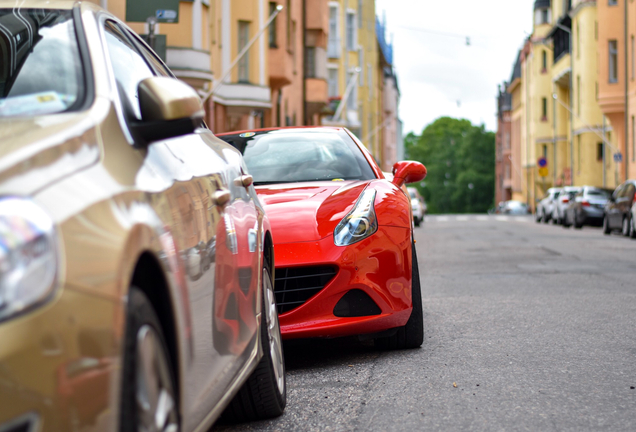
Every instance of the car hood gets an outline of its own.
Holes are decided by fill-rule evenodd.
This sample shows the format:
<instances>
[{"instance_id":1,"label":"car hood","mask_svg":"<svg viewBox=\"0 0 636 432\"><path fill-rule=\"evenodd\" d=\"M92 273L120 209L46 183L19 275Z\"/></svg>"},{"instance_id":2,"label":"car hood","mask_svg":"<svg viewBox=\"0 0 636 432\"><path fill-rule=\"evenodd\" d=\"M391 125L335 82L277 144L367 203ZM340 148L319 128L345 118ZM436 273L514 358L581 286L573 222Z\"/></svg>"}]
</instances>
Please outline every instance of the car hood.
<instances>
[{"instance_id":1,"label":"car hood","mask_svg":"<svg viewBox=\"0 0 636 432\"><path fill-rule=\"evenodd\" d=\"M86 113L71 113L27 118L4 118L0 120L0 195L30 195L61 178L66 176L98 161L100 153L93 119Z\"/></svg>"},{"instance_id":2,"label":"car hood","mask_svg":"<svg viewBox=\"0 0 636 432\"><path fill-rule=\"evenodd\" d=\"M269 185L256 187L256 191L265 208L271 224L275 243L286 243L316 241L332 234L336 226L353 207L362 192L368 185L370 181L347 181L343 182L311 182Z\"/></svg>"}]
</instances>

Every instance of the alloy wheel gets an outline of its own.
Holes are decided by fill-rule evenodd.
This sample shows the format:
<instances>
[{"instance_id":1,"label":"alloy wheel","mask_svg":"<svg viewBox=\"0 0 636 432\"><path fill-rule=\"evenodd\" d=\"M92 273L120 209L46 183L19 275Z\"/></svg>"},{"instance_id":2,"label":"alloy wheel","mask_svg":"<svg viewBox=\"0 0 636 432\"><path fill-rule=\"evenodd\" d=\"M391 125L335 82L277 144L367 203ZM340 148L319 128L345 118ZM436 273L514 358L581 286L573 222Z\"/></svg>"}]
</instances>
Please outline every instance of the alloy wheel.
<instances>
[{"instance_id":1,"label":"alloy wheel","mask_svg":"<svg viewBox=\"0 0 636 432\"><path fill-rule=\"evenodd\" d=\"M138 430L148 432L178 432L178 422L177 409L174 397L174 390L165 351L155 330L149 325L142 325L137 333L137 366L136 399L138 411Z\"/></svg>"},{"instance_id":2,"label":"alloy wheel","mask_svg":"<svg viewBox=\"0 0 636 432\"><path fill-rule=\"evenodd\" d=\"M281 394L285 391L284 370L284 364L282 344L282 340L280 334L280 330L274 292L269 274L265 269L263 275L264 294L265 306L264 315L266 322L270 354L277 387Z\"/></svg>"}]
</instances>

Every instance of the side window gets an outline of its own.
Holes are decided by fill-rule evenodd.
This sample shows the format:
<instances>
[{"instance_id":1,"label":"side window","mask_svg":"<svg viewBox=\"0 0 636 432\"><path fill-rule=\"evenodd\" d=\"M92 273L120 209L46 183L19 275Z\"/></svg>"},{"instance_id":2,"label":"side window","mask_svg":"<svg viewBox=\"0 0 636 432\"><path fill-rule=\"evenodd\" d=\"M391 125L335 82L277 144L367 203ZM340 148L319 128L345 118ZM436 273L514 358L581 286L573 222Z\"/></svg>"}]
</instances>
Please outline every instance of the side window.
<instances>
[{"instance_id":1,"label":"side window","mask_svg":"<svg viewBox=\"0 0 636 432\"><path fill-rule=\"evenodd\" d=\"M616 199L624 196L624 186L620 186L615 190L614 194L614 198Z\"/></svg>"},{"instance_id":2,"label":"side window","mask_svg":"<svg viewBox=\"0 0 636 432\"><path fill-rule=\"evenodd\" d=\"M105 24L105 32L108 51L112 66L118 90L123 107L126 116L133 119L141 120L141 116L138 98L138 85L140 81L149 77L154 76L153 72L143 58L121 31L114 22L108 21Z\"/></svg>"},{"instance_id":3,"label":"side window","mask_svg":"<svg viewBox=\"0 0 636 432\"><path fill-rule=\"evenodd\" d=\"M155 71L159 75L167 77L173 77L173 75L170 71L157 56L154 52L153 52L140 40L138 36L126 30L126 33L130 39L134 41L135 45Z\"/></svg>"}]
</instances>

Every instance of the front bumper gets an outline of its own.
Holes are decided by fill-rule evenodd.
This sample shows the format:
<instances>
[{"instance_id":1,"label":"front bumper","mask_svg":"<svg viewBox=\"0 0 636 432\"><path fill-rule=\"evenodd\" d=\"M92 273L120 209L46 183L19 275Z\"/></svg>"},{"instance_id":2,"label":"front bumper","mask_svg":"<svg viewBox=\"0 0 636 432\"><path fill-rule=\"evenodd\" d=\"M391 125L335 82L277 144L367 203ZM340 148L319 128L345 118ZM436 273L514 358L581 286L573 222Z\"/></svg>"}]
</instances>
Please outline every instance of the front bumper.
<instances>
[{"instance_id":1,"label":"front bumper","mask_svg":"<svg viewBox=\"0 0 636 432\"><path fill-rule=\"evenodd\" d=\"M116 426L112 416L119 410L116 404L118 387L114 349L116 345L113 331L117 308L116 302L65 289L48 304L28 313L0 323L0 431L23 431L114 430Z\"/></svg>"},{"instance_id":2,"label":"front bumper","mask_svg":"<svg viewBox=\"0 0 636 432\"><path fill-rule=\"evenodd\" d=\"M377 232L365 240L343 247L335 246L332 235L318 241L281 244L275 244L276 269L294 267L331 265L337 267L338 271L334 278L320 291L301 305L291 311L281 314L279 318L282 336L286 339L316 337L331 337L375 333L405 325L409 318L412 310L411 289L411 233L409 228L380 226ZM334 315L334 309L343 296L352 290L361 290L373 300L380 310L379 314L367 316L341 317Z\"/></svg>"}]
</instances>

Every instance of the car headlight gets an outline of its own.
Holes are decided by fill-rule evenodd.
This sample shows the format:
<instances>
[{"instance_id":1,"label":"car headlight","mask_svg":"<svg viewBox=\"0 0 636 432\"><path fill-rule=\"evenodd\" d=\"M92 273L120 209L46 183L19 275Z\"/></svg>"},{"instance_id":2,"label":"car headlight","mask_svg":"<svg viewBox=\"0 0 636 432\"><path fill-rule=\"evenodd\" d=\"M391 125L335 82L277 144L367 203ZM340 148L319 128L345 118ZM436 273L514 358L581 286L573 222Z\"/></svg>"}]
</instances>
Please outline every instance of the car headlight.
<instances>
[{"instance_id":1,"label":"car headlight","mask_svg":"<svg viewBox=\"0 0 636 432\"><path fill-rule=\"evenodd\" d=\"M334 233L334 241L337 246L344 246L352 244L364 239L376 232L378 227L374 207L374 202L376 194L376 190L365 190L360 196L354 207L336 227Z\"/></svg>"},{"instance_id":2,"label":"car headlight","mask_svg":"<svg viewBox=\"0 0 636 432\"><path fill-rule=\"evenodd\" d=\"M0 200L0 322L44 301L51 295L55 287L57 268L57 250L55 230L53 221L40 207L30 200L22 198L5 198Z\"/></svg>"}]
</instances>

